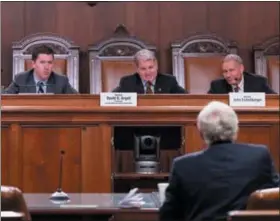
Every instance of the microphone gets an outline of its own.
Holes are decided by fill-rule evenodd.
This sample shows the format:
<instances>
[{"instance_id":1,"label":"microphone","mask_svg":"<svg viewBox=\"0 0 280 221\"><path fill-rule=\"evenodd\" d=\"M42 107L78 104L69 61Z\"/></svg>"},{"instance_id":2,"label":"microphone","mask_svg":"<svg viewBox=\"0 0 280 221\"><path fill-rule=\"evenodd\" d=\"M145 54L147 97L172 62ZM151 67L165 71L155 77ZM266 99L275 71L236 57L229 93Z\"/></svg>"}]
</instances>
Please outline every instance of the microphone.
<instances>
[{"instance_id":1,"label":"microphone","mask_svg":"<svg viewBox=\"0 0 280 221\"><path fill-rule=\"evenodd\" d=\"M58 187L56 191L50 197L50 199L53 203L58 204L65 203L69 201L70 199L68 195L64 192L62 190L62 186L63 168L63 159L65 152L66 151L62 150L60 152L60 157L59 174L59 178Z\"/></svg>"}]
</instances>

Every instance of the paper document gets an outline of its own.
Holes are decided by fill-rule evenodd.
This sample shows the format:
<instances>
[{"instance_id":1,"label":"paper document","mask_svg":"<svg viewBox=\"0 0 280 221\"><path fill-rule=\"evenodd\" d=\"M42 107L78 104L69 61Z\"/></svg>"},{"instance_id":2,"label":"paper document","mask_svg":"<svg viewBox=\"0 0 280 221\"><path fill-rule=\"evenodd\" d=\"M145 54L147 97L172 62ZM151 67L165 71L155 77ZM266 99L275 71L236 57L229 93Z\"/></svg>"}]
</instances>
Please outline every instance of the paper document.
<instances>
[{"instance_id":1,"label":"paper document","mask_svg":"<svg viewBox=\"0 0 280 221\"><path fill-rule=\"evenodd\" d=\"M133 188L135 189L130 190L128 194L119 202L119 206L123 208L130 208L135 207L139 208L146 203L144 202L143 198L143 195L140 193L136 193L138 192L138 188Z\"/></svg>"}]
</instances>

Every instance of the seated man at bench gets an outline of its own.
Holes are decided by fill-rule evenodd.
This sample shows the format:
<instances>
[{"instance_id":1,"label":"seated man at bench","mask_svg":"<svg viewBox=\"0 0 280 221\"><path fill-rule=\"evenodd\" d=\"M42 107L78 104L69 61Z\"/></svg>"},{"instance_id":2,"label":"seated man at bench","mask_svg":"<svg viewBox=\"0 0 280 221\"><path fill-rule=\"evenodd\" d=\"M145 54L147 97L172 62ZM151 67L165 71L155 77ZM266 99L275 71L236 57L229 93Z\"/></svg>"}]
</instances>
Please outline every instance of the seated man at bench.
<instances>
[{"instance_id":1,"label":"seated man at bench","mask_svg":"<svg viewBox=\"0 0 280 221\"><path fill-rule=\"evenodd\" d=\"M68 79L66 76L58 74L53 71L54 61L54 51L49 47L45 45L41 45L36 47L32 53L32 62L33 68L25 72L19 73L16 75L12 83L5 89L4 93L7 94L32 93L43 94L47 93L60 94L76 94L77 92L70 84Z\"/></svg>"}]
</instances>

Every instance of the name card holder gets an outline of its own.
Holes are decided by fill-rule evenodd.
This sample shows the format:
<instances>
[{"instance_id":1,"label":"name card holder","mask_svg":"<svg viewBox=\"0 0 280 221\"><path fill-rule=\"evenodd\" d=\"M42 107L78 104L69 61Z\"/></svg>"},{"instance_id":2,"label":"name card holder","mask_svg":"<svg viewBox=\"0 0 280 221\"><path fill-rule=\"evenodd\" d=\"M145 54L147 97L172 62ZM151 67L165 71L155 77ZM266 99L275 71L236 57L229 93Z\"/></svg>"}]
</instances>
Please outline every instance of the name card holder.
<instances>
[{"instance_id":1,"label":"name card holder","mask_svg":"<svg viewBox=\"0 0 280 221\"><path fill-rule=\"evenodd\" d=\"M101 93L100 94L100 106L137 106L137 93L117 93L107 92L103 92Z\"/></svg>"},{"instance_id":2,"label":"name card holder","mask_svg":"<svg viewBox=\"0 0 280 221\"><path fill-rule=\"evenodd\" d=\"M265 107L266 105L265 93L235 93L231 92L230 94L229 92L229 105L233 107Z\"/></svg>"}]
</instances>

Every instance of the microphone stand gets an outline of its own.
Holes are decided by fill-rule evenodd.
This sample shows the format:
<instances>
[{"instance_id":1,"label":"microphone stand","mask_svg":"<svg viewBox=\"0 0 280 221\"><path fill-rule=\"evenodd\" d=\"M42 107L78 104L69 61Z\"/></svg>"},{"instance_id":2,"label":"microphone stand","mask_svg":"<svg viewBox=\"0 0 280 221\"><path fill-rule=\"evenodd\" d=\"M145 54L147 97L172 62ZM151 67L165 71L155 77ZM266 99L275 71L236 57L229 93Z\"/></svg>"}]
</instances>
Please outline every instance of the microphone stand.
<instances>
[{"instance_id":1,"label":"microphone stand","mask_svg":"<svg viewBox=\"0 0 280 221\"><path fill-rule=\"evenodd\" d=\"M65 203L69 201L70 199L68 195L64 192L63 193L61 186L62 188L62 184L63 168L63 156L65 152L62 149L60 157L59 178L59 184L57 189L50 197L50 199L53 203L58 204Z\"/></svg>"}]
</instances>

